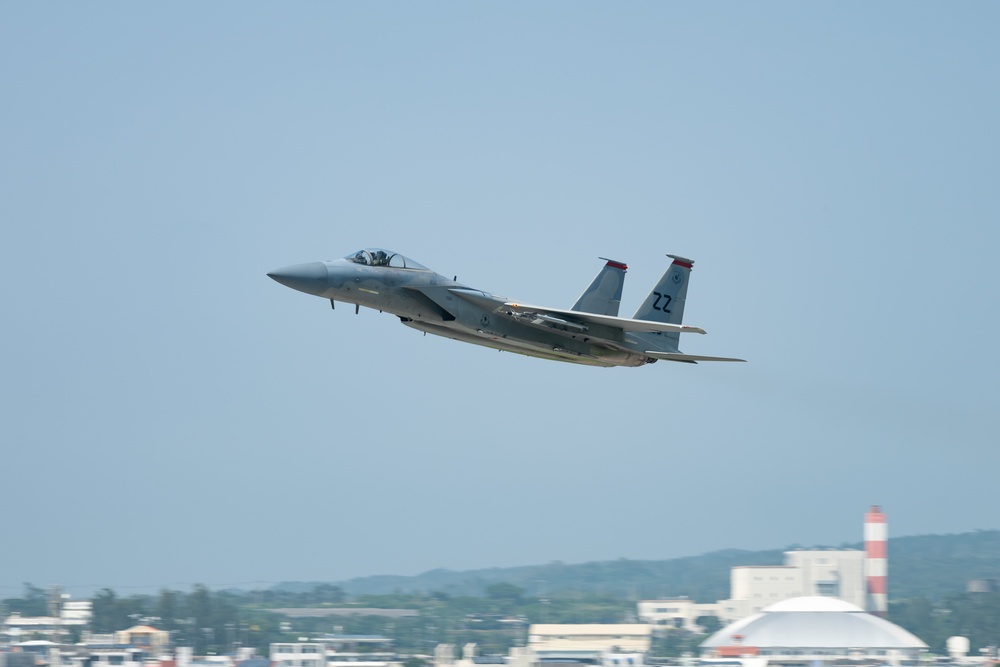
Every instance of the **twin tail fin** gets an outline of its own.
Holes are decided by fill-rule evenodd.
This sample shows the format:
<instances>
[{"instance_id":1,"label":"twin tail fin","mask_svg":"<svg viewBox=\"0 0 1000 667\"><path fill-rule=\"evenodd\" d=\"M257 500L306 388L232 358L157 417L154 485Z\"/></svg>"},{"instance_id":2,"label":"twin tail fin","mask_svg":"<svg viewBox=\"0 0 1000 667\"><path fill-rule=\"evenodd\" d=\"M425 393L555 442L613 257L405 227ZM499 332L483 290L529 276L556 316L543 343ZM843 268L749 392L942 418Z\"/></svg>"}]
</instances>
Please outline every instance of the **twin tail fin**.
<instances>
[{"instance_id":1,"label":"twin tail fin","mask_svg":"<svg viewBox=\"0 0 1000 667\"><path fill-rule=\"evenodd\" d=\"M674 260L656 285L633 315L633 319L639 319L677 324L681 323L684 309L689 279L694 261L675 255L667 255Z\"/></svg>"},{"instance_id":2,"label":"twin tail fin","mask_svg":"<svg viewBox=\"0 0 1000 667\"><path fill-rule=\"evenodd\" d=\"M591 284L578 299L571 310L601 315L618 316L623 289L624 278L628 268L626 264L602 257L606 264Z\"/></svg>"}]
</instances>

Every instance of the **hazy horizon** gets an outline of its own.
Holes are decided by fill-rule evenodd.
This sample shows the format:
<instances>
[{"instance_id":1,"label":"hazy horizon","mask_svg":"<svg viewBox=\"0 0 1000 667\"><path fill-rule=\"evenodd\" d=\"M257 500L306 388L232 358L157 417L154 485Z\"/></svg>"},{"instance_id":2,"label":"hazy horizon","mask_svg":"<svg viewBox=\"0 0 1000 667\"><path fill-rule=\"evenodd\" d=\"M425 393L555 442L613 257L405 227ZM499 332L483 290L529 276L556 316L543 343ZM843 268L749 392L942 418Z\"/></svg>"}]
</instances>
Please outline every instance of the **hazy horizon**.
<instances>
[{"instance_id":1,"label":"hazy horizon","mask_svg":"<svg viewBox=\"0 0 1000 667\"><path fill-rule=\"evenodd\" d=\"M637 559L622 557L596 561L564 561L558 560L541 563L525 563L502 566L488 566L463 569L457 569L438 567L407 574L385 572L361 575L344 579L324 580L279 579L271 581L229 582L212 582L197 580L188 582L167 584L134 585L118 587L106 585L66 586L54 581L42 586L35 582L23 582L43 588L58 586L76 598L88 597L105 588L128 594L154 594L164 589L177 590L199 586L205 586L213 590L225 590L250 591L259 589L244 587L251 585L264 585L260 589L271 588L282 585L343 584L370 578L417 578L435 572L446 572L458 574L485 572L496 570L542 567L555 564L573 566L594 563L622 561L655 562L689 559L732 551L755 553L776 551L781 552L793 550L863 548L863 539L856 542L844 542L837 544L820 543L807 545L794 543L781 547L754 549L743 549L736 547L725 547L695 554L687 554L670 558ZM982 532L998 532L1000 529L979 529L960 533L944 533L894 536L889 538L890 545L894 540L912 538L957 536ZM10 593L5 597L19 597L14 593ZM890 564L892 560L892 553L890 549ZM14 587L6 587L12 591Z\"/></svg>"}]
</instances>

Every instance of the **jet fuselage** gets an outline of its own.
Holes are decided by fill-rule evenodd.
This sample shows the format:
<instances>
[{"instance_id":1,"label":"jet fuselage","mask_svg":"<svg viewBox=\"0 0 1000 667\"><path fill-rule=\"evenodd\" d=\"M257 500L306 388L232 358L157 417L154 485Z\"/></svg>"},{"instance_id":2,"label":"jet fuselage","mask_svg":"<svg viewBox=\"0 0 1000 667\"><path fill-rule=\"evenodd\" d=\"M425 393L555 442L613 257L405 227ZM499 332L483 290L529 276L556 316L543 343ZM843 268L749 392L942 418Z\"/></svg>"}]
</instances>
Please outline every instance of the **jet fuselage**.
<instances>
[{"instance_id":1,"label":"jet fuselage","mask_svg":"<svg viewBox=\"0 0 1000 667\"><path fill-rule=\"evenodd\" d=\"M271 272L269 276L287 286L335 302L349 303L397 315L406 326L428 333L488 347L547 359L599 366L639 366L651 361L644 355L625 349L607 346L605 338L598 344L592 344L594 338L589 331L567 329L541 328L497 312L508 300L504 297L474 289L425 268L362 265L346 258L293 266ZM614 337L614 332L605 326L607 335ZM461 297L450 290L461 290Z\"/></svg>"},{"instance_id":2,"label":"jet fuselage","mask_svg":"<svg viewBox=\"0 0 1000 667\"><path fill-rule=\"evenodd\" d=\"M672 254L673 261L632 318L617 317L627 265L610 259L570 310L522 304L451 280L400 254L369 247L340 259L290 266L267 273L271 278L289 287L331 301L349 303L394 314L407 326L424 332L482 346L540 358L596 366L640 366L662 360L689 363L704 361L743 361L739 359L684 354L677 349L680 333L706 333L700 328L681 324L692 261Z\"/></svg>"}]
</instances>

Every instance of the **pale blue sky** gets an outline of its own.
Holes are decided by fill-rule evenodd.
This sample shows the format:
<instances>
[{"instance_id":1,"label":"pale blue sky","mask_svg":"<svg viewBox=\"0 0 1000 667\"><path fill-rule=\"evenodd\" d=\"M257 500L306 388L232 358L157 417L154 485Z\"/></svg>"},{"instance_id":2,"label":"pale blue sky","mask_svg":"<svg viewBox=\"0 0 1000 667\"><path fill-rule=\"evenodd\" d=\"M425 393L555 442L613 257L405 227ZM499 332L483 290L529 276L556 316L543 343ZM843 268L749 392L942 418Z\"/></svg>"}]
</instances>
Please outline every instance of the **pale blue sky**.
<instances>
[{"instance_id":1,"label":"pale blue sky","mask_svg":"<svg viewBox=\"0 0 1000 667\"><path fill-rule=\"evenodd\" d=\"M893 536L1000 528L996 510L998 376L994 278L1000 215L1000 5L985 2L781 3L24 3L0 4L0 278L3 286L1 502L6 509L0 594L17 593L23 581L88 588L340 579L361 575L619 558L658 559L729 547L753 549L860 541L862 514L872 502L885 506ZM687 353L747 357L749 364L599 369L545 362L419 335L385 314L338 309L267 279L268 269L337 256L370 245L391 248L471 285L535 303L569 307L608 256L629 263L622 313L633 312L675 252L696 260L685 320L710 332L686 340Z\"/></svg>"}]
</instances>

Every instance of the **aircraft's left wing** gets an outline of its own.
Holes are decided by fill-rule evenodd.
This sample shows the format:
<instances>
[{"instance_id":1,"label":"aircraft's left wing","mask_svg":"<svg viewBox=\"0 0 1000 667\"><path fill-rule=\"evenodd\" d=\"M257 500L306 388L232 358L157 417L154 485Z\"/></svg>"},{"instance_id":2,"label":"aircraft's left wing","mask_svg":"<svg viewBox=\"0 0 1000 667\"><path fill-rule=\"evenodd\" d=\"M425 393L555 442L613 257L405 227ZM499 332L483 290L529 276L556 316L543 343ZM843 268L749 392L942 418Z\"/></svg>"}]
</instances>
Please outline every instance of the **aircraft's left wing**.
<instances>
[{"instance_id":1,"label":"aircraft's left wing","mask_svg":"<svg viewBox=\"0 0 1000 667\"><path fill-rule=\"evenodd\" d=\"M570 310L557 309L506 301L501 301L502 297L467 288L449 288L448 292L484 307L516 317L528 319L531 323L541 326L554 326L585 331L590 324L620 329L625 332L646 333L652 332L707 333L702 328L691 326L625 318Z\"/></svg>"},{"instance_id":2,"label":"aircraft's left wing","mask_svg":"<svg viewBox=\"0 0 1000 667\"><path fill-rule=\"evenodd\" d=\"M575 311L549 308L512 302L507 302L503 305L510 309L512 315L519 316L534 316L540 320L538 324L545 324L549 323L565 326L585 328L587 324L601 325L620 329L625 332L641 333L662 332L695 333L703 334L707 332L699 327L625 318Z\"/></svg>"}]
</instances>

